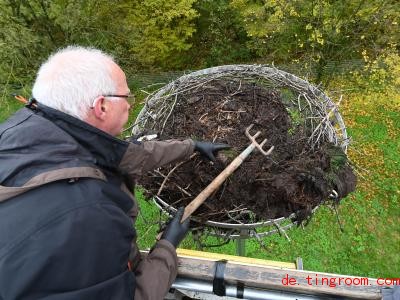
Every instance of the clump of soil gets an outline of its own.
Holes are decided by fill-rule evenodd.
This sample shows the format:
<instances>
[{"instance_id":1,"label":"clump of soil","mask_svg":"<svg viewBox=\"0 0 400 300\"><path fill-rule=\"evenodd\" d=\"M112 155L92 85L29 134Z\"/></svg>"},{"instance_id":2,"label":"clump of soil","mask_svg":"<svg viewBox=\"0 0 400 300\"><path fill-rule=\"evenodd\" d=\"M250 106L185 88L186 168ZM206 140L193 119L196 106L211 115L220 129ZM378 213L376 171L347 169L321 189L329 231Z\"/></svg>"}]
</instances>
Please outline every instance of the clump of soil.
<instances>
[{"instance_id":1,"label":"clump of soil","mask_svg":"<svg viewBox=\"0 0 400 300\"><path fill-rule=\"evenodd\" d=\"M152 196L159 194L160 198L174 207L185 206L199 194L250 142L244 131L249 125L254 124L251 133L262 131L258 139L259 143L265 138L269 139L263 149L275 148L270 156L264 156L256 150L242 164L226 181L194 214L201 220L234 223L251 223L261 220L287 217L296 211L299 221L311 215L312 209L329 198L334 189L337 193L336 202L355 189L356 178L342 149L334 145L322 137L317 148L310 145L309 140L313 128L301 114L288 105L284 92L250 83L240 83L240 89L237 81L219 81L215 80L199 89L179 95L177 102L163 129L163 122L157 122L156 132L163 130L163 138L189 138L201 141L211 141L229 144L232 148L220 152L215 163L210 162L197 155L175 168L165 181L165 177L175 165L168 166L140 179L140 183L148 192Z\"/></svg>"}]
</instances>

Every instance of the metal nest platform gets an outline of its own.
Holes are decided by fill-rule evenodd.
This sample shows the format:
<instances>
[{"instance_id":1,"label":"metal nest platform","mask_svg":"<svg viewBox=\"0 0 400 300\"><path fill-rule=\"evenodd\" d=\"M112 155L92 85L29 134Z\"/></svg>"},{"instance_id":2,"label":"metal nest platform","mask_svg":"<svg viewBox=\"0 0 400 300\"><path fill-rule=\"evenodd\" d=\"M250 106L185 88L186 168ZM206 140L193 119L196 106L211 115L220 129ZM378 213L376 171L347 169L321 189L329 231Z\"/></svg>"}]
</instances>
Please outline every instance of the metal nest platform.
<instances>
[{"instance_id":1,"label":"metal nest platform","mask_svg":"<svg viewBox=\"0 0 400 300\"><path fill-rule=\"evenodd\" d=\"M312 113L314 120L313 131L309 138L310 143L318 147L321 136L338 147L339 145L346 154L349 141L345 125L338 109L338 105L317 87L294 75L270 66L260 65L225 65L201 70L182 76L149 95L145 100L145 105L139 114L132 130L133 135L139 134L143 129L152 130L158 124L162 123L161 134L164 129L177 103L179 95L191 90L198 89L214 80L236 80L240 86L241 82L255 82L269 88L284 89L289 90L296 95L298 99L293 99L293 105L300 105L300 101L304 100L308 105L307 109ZM229 239L259 238L278 233L287 236L285 231L296 224L296 212L288 216L249 224L237 223L223 223L210 220L201 224L210 234ZM157 196L153 200L164 213L171 214L176 209ZM335 190L330 196L335 197ZM313 208L313 213L319 206ZM192 216L193 221L197 219Z\"/></svg>"}]
</instances>

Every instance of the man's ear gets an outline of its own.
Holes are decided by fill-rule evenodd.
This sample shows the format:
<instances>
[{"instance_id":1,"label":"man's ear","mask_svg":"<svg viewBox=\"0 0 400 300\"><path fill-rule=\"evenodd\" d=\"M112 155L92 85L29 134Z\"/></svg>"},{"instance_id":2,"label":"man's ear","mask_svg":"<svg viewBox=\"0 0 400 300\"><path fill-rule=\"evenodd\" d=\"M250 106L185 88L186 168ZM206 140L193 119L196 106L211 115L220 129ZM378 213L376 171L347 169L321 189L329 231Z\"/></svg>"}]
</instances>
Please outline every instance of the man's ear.
<instances>
[{"instance_id":1,"label":"man's ear","mask_svg":"<svg viewBox=\"0 0 400 300\"><path fill-rule=\"evenodd\" d=\"M106 105L104 96L99 96L94 100L93 105L94 115L95 113L96 118L103 120L105 120L104 119L106 115L107 107Z\"/></svg>"}]
</instances>

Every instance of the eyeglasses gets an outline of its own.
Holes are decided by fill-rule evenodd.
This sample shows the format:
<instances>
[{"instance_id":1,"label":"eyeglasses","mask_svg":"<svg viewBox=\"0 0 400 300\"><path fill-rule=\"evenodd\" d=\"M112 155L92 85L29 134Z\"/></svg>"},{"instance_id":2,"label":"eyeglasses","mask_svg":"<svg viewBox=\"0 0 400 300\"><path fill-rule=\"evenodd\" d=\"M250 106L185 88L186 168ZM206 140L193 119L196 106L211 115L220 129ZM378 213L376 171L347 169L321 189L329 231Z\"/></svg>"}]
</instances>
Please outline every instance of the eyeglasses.
<instances>
[{"instance_id":1,"label":"eyeglasses","mask_svg":"<svg viewBox=\"0 0 400 300\"><path fill-rule=\"evenodd\" d=\"M121 95L105 94L107 95L103 95L103 97L107 97L120 98L125 98L128 102L130 104L134 104L135 98L136 97L132 94L125 95Z\"/></svg>"},{"instance_id":2,"label":"eyeglasses","mask_svg":"<svg viewBox=\"0 0 400 300\"><path fill-rule=\"evenodd\" d=\"M129 103L132 108L135 103L135 96L133 94L123 95L105 94L107 95L102 95L103 97L114 98L124 98ZM95 99L91 107L89 108L93 109L95 105L96 100Z\"/></svg>"}]
</instances>

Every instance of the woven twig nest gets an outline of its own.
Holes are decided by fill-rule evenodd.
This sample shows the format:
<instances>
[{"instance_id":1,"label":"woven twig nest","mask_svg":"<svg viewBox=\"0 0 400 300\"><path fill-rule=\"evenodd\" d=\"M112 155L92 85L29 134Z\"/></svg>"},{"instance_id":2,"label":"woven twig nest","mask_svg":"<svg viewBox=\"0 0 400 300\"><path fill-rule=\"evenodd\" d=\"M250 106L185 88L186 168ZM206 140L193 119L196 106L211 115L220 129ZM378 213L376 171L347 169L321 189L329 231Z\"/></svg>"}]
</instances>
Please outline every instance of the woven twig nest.
<instances>
[{"instance_id":1,"label":"woven twig nest","mask_svg":"<svg viewBox=\"0 0 400 300\"><path fill-rule=\"evenodd\" d=\"M329 198L334 198L337 202L355 188L356 179L348 162L346 152L349 141L344 122L335 103L317 87L293 75L275 68L261 65L228 65L201 70L181 77L148 96L144 107L137 118L133 134L158 133L161 139L182 138L227 143L231 145L232 149L220 152L214 164L194 155L190 160L162 168L141 179L140 182L165 210L186 205L210 183L250 142L243 132L252 123L254 132L261 131L260 141L264 138L268 139L265 148L276 147L270 156L264 156L254 151L245 161L194 215L197 222L230 228L237 226L246 228L287 218L303 220L311 215L314 209Z\"/></svg>"}]
</instances>

